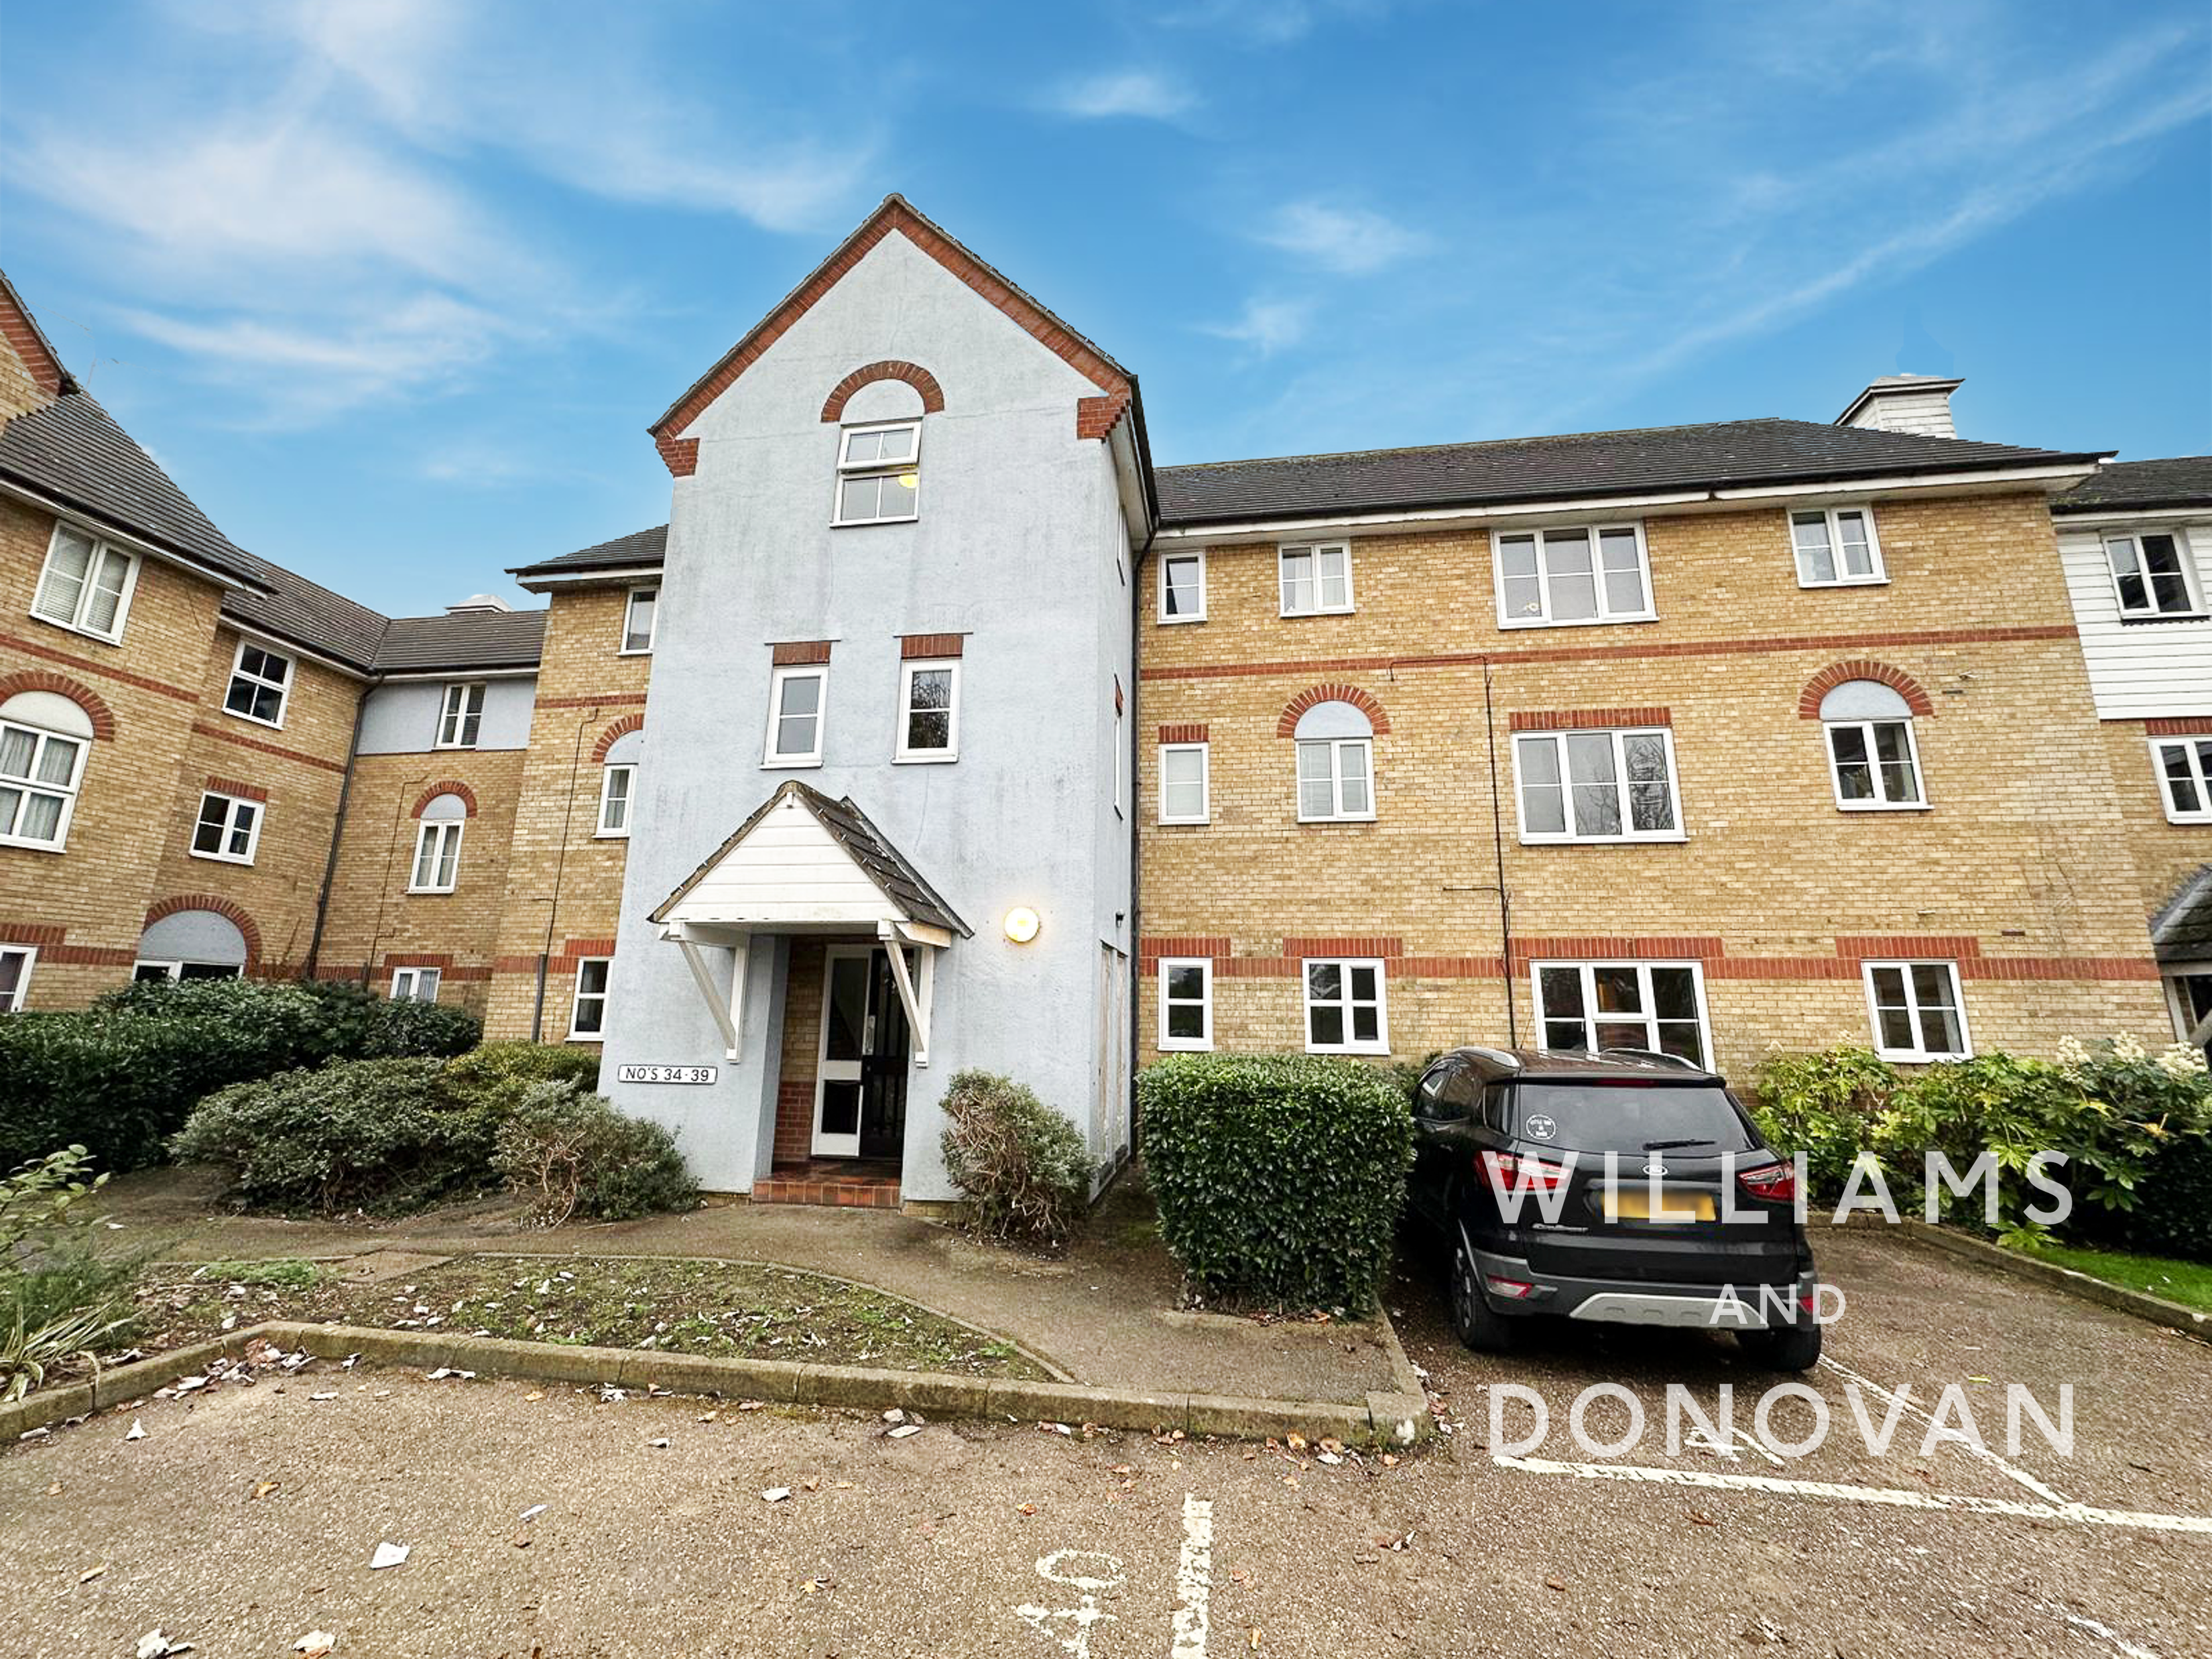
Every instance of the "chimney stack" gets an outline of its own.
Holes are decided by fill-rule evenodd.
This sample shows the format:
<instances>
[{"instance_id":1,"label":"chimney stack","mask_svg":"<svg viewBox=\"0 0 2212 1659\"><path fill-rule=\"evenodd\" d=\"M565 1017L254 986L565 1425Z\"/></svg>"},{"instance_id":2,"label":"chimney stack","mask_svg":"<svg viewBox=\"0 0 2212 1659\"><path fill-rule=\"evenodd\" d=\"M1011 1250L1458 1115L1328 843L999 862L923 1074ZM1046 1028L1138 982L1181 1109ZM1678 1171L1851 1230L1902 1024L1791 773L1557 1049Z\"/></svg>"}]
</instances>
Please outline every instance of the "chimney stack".
<instances>
[{"instance_id":1,"label":"chimney stack","mask_svg":"<svg viewBox=\"0 0 2212 1659\"><path fill-rule=\"evenodd\" d=\"M1960 379L1899 373L1879 378L1866 386L1833 424L1947 438L1957 437L1949 401L1951 393L1963 383Z\"/></svg>"},{"instance_id":2,"label":"chimney stack","mask_svg":"<svg viewBox=\"0 0 2212 1659\"><path fill-rule=\"evenodd\" d=\"M454 615L483 612L509 612L512 607L496 596L478 593L447 607L447 615Z\"/></svg>"}]
</instances>

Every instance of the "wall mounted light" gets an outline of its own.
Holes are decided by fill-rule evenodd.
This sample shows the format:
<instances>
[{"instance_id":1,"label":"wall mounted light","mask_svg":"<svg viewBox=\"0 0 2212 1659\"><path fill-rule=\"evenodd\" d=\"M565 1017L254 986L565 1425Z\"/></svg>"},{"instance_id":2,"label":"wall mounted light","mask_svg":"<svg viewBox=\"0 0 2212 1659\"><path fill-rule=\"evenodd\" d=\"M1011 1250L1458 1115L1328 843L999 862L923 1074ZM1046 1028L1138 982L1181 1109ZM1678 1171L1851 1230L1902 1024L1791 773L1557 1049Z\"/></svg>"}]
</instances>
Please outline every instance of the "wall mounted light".
<instances>
[{"instance_id":1,"label":"wall mounted light","mask_svg":"<svg viewBox=\"0 0 2212 1659\"><path fill-rule=\"evenodd\" d=\"M1036 939L1041 928L1041 919L1035 909L1025 907L1018 907L1008 911L1004 918L1003 927L1006 939L1017 944L1027 944Z\"/></svg>"}]
</instances>

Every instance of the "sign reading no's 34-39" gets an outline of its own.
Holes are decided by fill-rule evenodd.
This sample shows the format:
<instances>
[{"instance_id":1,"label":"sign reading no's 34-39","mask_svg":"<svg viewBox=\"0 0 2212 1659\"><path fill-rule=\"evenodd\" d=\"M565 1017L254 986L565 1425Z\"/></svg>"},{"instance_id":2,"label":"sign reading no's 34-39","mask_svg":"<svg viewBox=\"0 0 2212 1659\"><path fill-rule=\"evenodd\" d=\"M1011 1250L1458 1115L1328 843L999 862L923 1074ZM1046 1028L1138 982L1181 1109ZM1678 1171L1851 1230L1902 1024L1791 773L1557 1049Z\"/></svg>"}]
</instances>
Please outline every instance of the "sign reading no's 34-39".
<instances>
[{"instance_id":1,"label":"sign reading no's 34-39","mask_svg":"<svg viewBox=\"0 0 2212 1659\"><path fill-rule=\"evenodd\" d=\"M713 1085L718 1080L719 1068L713 1065L623 1064L617 1067L617 1081L626 1084L670 1085Z\"/></svg>"}]
</instances>

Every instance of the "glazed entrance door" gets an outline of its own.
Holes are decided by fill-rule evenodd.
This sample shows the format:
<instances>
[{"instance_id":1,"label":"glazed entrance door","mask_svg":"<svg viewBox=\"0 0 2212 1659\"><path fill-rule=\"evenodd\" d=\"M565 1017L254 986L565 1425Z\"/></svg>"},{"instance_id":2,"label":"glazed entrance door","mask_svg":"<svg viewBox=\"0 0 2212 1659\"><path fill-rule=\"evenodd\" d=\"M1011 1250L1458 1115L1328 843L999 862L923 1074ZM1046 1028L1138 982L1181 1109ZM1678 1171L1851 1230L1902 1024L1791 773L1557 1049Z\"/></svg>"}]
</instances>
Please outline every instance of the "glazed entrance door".
<instances>
[{"instance_id":1,"label":"glazed entrance door","mask_svg":"<svg viewBox=\"0 0 2212 1659\"><path fill-rule=\"evenodd\" d=\"M902 1150L909 1047L908 1028L884 951L877 947L832 945L825 952L821 1044L811 1151L821 1157L898 1157Z\"/></svg>"}]
</instances>

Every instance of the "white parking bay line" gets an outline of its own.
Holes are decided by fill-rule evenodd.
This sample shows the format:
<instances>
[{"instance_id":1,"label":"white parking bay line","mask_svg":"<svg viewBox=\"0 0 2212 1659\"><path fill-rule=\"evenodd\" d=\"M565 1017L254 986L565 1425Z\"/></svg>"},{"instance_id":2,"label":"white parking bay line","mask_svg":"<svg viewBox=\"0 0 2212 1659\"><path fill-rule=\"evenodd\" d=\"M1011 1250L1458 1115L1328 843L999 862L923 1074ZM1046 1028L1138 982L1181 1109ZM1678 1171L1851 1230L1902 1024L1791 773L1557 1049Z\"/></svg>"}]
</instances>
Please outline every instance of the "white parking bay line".
<instances>
[{"instance_id":1,"label":"white parking bay line","mask_svg":"<svg viewBox=\"0 0 2212 1659\"><path fill-rule=\"evenodd\" d=\"M1492 1454L1495 1465L1525 1473L1627 1482L1759 1492L1901 1508L2069 1522L2124 1528L2212 1535L2212 1518L2109 1510L2070 1502L2043 1503L1747 1474L1728 1474L1629 1464L1569 1462Z\"/></svg>"},{"instance_id":2,"label":"white parking bay line","mask_svg":"<svg viewBox=\"0 0 2212 1659\"><path fill-rule=\"evenodd\" d=\"M1211 1545L1212 1537L1212 1502L1186 1494L1182 1513L1183 1534L1176 1576L1176 1605L1174 1615L1171 1659L1206 1659L1209 1629Z\"/></svg>"},{"instance_id":3,"label":"white parking bay line","mask_svg":"<svg viewBox=\"0 0 2212 1659\"><path fill-rule=\"evenodd\" d=\"M1954 1443L1993 1465L2003 1474L2050 1503L2063 1505L2069 1502L2063 1495L1977 1441L1958 1438ZM1863 1390L1887 1402L1893 1403L1908 1414L1925 1424L1934 1425L1932 1414L1853 1370L1824 1355L1820 1362L1822 1366Z\"/></svg>"}]
</instances>

